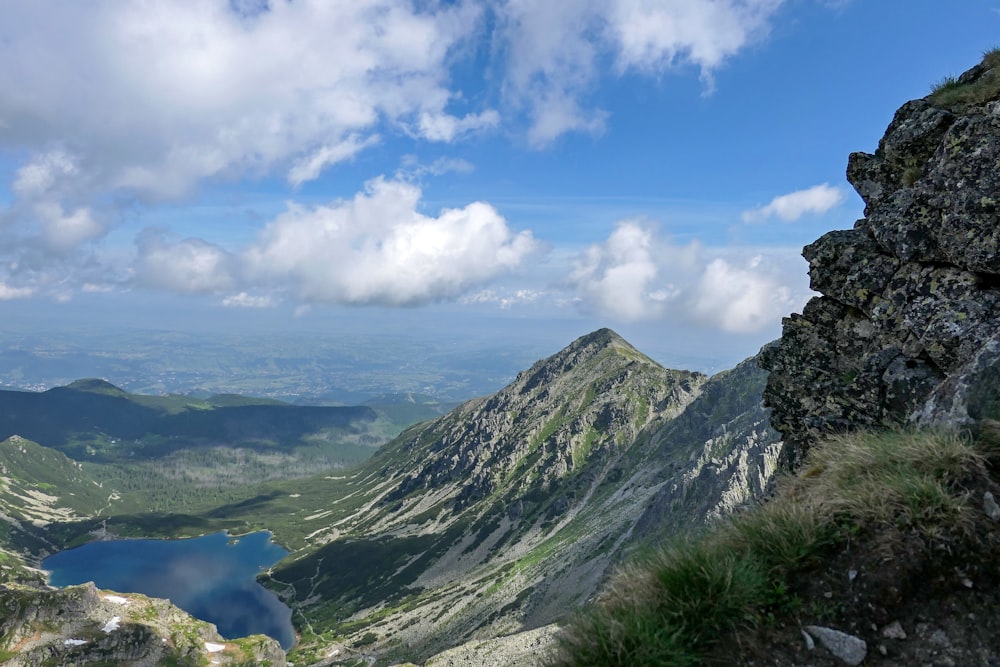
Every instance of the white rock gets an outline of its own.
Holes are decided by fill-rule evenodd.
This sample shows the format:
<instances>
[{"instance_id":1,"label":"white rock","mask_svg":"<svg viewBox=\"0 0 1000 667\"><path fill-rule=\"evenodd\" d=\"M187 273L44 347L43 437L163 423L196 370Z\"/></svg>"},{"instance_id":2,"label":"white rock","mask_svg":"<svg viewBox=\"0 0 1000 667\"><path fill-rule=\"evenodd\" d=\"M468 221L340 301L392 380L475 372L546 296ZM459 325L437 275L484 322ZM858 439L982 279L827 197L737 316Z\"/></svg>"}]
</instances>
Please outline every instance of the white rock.
<instances>
[{"instance_id":1,"label":"white rock","mask_svg":"<svg viewBox=\"0 0 1000 667\"><path fill-rule=\"evenodd\" d=\"M902 627L900 622L897 620L886 626L882 631L882 636L891 639L903 640L907 638L907 634Z\"/></svg>"},{"instance_id":2,"label":"white rock","mask_svg":"<svg viewBox=\"0 0 1000 667\"><path fill-rule=\"evenodd\" d=\"M864 640L849 634L829 628L809 625L804 628L817 640L836 657L848 665L855 666L859 665L865 660L867 653L867 646Z\"/></svg>"}]
</instances>

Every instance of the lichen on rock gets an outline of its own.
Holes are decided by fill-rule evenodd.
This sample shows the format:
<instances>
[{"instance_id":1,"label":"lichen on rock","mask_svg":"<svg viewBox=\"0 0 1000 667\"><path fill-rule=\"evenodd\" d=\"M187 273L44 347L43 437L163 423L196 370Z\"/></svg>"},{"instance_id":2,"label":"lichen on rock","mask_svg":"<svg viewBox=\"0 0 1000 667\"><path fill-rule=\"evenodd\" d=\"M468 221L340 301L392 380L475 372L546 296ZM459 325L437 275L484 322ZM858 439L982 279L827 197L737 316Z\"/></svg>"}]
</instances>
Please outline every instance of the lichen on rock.
<instances>
[{"instance_id":1,"label":"lichen on rock","mask_svg":"<svg viewBox=\"0 0 1000 667\"><path fill-rule=\"evenodd\" d=\"M906 423L959 427L984 417L998 418L1000 299L1000 86L991 85L1000 77L1000 56L991 53L947 90L904 104L897 112L874 153L853 153L848 160L847 177L865 203L865 217L850 230L832 231L805 248L812 288L822 294L784 321L782 339L762 350L761 365L771 371L765 394L774 426L784 434L783 467L794 468L816 438L833 432Z\"/></svg>"}]
</instances>

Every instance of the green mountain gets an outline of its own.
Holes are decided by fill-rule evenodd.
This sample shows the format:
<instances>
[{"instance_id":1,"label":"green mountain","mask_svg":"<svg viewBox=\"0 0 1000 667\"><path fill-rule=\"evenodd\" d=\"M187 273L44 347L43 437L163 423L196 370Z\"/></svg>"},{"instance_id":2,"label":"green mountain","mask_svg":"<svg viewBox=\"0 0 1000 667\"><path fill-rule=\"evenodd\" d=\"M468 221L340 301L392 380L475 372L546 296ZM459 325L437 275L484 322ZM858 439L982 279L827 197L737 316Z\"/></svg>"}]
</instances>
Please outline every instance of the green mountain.
<instances>
[{"instance_id":1,"label":"green mountain","mask_svg":"<svg viewBox=\"0 0 1000 667\"><path fill-rule=\"evenodd\" d=\"M262 579L291 605L301 640L290 656L296 664L311 664L361 649L382 661L419 660L477 637L494 637L558 622L596 593L621 559L669 531L694 529L750 500L771 478L778 444L760 402L765 376L752 361L714 377L663 368L605 328L576 340L562 351L533 365L497 394L471 400L434 419L410 427L353 470L337 471L325 466L318 474L204 488L197 483L197 452L264 452L265 444L225 449L210 446L209 428L226 428L233 410L252 409L259 416L294 407L221 396L201 402L187 397L135 397L101 381L83 381L30 398L10 391L29 411L3 410L27 434L33 425L65 437L52 439L85 460L82 464L18 437L27 450L60 462L50 473L68 484L51 494L50 513L28 507L26 490L11 498L24 517L35 511L39 541L21 547L28 563L41 551L93 538L91 534L183 536L224 529L239 533L264 527L293 552ZM143 429L142 442L172 443L167 434L180 423L188 431L175 439L187 447L156 458L158 446L139 446L126 459L121 441ZM101 434L110 463L90 463L98 454L79 454L82 440ZM257 436L270 427L294 436L315 426L280 422L275 426L243 425L244 433ZM56 483L26 469L17 476L41 485ZM55 403L65 409L65 420L38 407ZM402 412L433 402L410 396ZM253 458L235 461L233 476L254 463ZM172 483L169 470L179 459L184 462ZM309 417L307 410L286 413Z\"/></svg>"},{"instance_id":2,"label":"green mountain","mask_svg":"<svg viewBox=\"0 0 1000 667\"><path fill-rule=\"evenodd\" d=\"M19 435L59 450L77 459L104 462L163 457L179 450L214 446L243 447L259 451L284 450L321 443L343 449L343 456L353 462L363 458L346 446L346 436L351 435L355 445L376 445L381 443L372 432L379 415L369 407L337 407L297 406L271 400L257 400L231 395L222 395L203 400L185 396L143 396L130 394L102 380L87 379L43 392L0 391L0 436Z\"/></svg>"}]
</instances>

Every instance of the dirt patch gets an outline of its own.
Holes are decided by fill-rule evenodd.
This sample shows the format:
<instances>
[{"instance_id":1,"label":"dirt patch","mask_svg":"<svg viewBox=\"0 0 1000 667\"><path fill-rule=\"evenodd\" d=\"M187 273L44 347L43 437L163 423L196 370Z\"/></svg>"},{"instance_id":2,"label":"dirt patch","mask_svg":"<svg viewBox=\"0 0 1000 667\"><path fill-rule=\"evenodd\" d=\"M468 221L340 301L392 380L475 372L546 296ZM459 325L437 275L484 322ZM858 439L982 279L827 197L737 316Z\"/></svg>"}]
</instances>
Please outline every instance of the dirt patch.
<instances>
[{"instance_id":1,"label":"dirt patch","mask_svg":"<svg viewBox=\"0 0 1000 667\"><path fill-rule=\"evenodd\" d=\"M782 613L754 632L723 642L712 664L746 667L841 667L847 663L835 657L816 640L811 648L802 628L809 625L825 626L865 640L868 654L863 664L885 667L1000 667L1000 525L984 516L968 533L928 537L890 526L869 529L824 561L823 565L788 580L799 602L799 608Z\"/></svg>"}]
</instances>

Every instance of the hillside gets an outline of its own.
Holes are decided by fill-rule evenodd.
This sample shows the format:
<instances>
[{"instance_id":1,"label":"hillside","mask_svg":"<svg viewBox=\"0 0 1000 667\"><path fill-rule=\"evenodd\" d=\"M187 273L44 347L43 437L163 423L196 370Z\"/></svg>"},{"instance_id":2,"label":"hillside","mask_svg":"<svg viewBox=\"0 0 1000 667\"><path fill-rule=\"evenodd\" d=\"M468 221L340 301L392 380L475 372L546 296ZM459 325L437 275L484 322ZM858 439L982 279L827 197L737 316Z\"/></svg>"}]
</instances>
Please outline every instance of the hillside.
<instances>
[{"instance_id":1,"label":"hillside","mask_svg":"<svg viewBox=\"0 0 1000 667\"><path fill-rule=\"evenodd\" d=\"M204 400L186 396L147 396L130 394L102 380L86 379L42 392L0 391L0 436L18 435L59 450L76 459L105 463L137 459L160 458L181 450L218 446L239 447L257 451L289 451L296 447L326 445L331 459L338 456L352 464L366 457L355 452L351 448L371 448L383 442L376 428L377 413L369 407L331 407L297 406L273 400L254 399L232 395L219 395Z\"/></svg>"}]
</instances>

